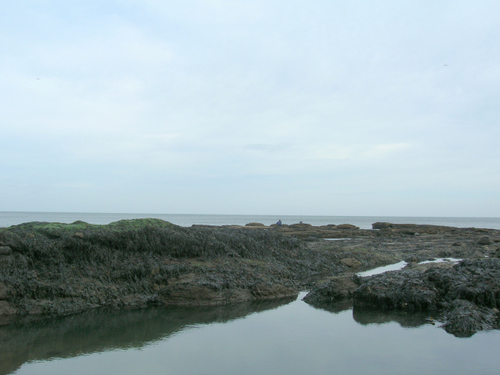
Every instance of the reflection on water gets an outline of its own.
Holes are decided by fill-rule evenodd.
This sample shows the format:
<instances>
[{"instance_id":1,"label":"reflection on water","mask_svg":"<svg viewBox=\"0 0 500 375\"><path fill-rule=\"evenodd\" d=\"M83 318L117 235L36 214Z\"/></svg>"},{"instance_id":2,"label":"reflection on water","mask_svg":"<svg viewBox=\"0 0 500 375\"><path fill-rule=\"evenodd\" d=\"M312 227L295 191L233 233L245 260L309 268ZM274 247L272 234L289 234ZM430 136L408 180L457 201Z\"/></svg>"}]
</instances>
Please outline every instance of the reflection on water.
<instances>
[{"instance_id":1,"label":"reflection on water","mask_svg":"<svg viewBox=\"0 0 500 375\"><path fill-rule=\"evenodd\" d=\"M409 313L401 311L365 311L357 309L353 311L353 317L356 322L362 325L379 324L394 322L398 323L400 326L408 328L415 328L429 323L429 316L427 313L417 312Z\"/></svg>"},{"instance_id":2,"label":"reflection on water","mask_svg":"<svg viewBox=\"0 0 500 375\"><path fill-rule=\"evenodd\" d=\"M282 301L259 304L246 304L229 307L189 309L153 309L130 311L92 312L84 315L33 323L17 327L0 327L0 343L1 373L21 375L42 374L156 374L216 374L220 375L229 374L349 374L497 374L500 360L497 354L500 338L499 331L479 333L468 339L457 338L434 326L426 323L425 316L393 313L354 312L350 309L332 309L334 313L312 307L301 300L303 295L294 301Z\"/></svg>"},{"instance_id":3,"label":"reflection on water","mask_svg":"<svg viewBox=\"0 0 500 375\"><path fill-rule=\"evenodd\" d=\"M247 316L252 313L272 309L290 302L295 298L277 300L252 302L231 306L191 308L187 307L169 308L154 308L123 311L115 310L96 310L77 315L34 321L22 324L0 327L0 375L9 374L26 362L50 360L56 358L67 358L114 350L141 348L154 343L195 325L226 322Z\"/></svg>"},{"instance_id":4,"label":"reflection on water","mask_svg":"<svg viewBox=\"0 0 500 375\"><path fill-rule=\"evenodd\" d=\"M414 312L410 313L403 311L380 311L357 309L353 311L353 306L352 301L348 300L325 303L320 303L316 302L310 305L315 308L337 314L347 311L353 312L352 313L353 320L362 325L381 324L395 322L404 327L418 327L431 322L437 323L434 319L430 319L428 313L424 312Z\"/></svg>"}]
</instances>

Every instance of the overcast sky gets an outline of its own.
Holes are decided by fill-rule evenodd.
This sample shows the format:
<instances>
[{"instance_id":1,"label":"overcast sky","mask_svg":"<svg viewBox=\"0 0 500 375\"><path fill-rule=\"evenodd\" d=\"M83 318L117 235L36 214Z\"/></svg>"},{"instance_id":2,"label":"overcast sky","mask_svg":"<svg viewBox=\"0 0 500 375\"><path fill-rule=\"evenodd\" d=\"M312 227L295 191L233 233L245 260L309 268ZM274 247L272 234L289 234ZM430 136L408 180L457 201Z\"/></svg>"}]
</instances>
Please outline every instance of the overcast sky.
<instances>
[{"instance_id":1,"label":"overcast sky","mask_svg":"<svg viewBox=\"0 0 500 375\"><path fill-rule=\"evenodd\" d=\"M498 0L381 1L291 0L98 0L18 0L1 2L0 21L0 211L50 211L215 214L255 214L449 216L500 216L500 4Z\"/></svg>"}]
</instances>

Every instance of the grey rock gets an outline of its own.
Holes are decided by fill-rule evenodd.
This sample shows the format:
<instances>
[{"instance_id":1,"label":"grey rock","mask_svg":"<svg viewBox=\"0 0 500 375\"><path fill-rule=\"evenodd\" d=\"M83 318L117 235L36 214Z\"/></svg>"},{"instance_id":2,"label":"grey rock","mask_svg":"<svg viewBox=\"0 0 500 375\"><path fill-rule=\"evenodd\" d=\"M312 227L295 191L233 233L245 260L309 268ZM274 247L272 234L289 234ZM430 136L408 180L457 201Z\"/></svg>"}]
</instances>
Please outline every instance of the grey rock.
<instances>
[{"instance_id":1,"label":"grey rock","mask_svg":"<svg viewBox=\"0 0 500 375\"><path fill-rule=\"evenodd\" d=\"M393 224L392 223L384 222L375 222L377 223L373 223L372 226L373 229L383 229L392 228L393 226Z\"/></svg>"},{"instance_id":2,"label":"grey rock","mask_svg":"<svg viewBox=\"0 0 500 375\"><path fill-rule=\"evenodd\" d=\"M351 275L332 277L330 280L314 288L305 296L303 300L314 305L315 304L320 304L332 302L337 302L352 298L353 293L359 286L356 279Z\"/></svg>"},{"instance_id":3,"label":"grey rock","mask_svg":"<svg viewBox=\"0 0 500 375\"><path fill-rule=\"evenodd\" d=\"M477 244L482 245L490 245L491 243L490 237L488 236L483 236L478 239Z\"/></svg>"}]
</instances>

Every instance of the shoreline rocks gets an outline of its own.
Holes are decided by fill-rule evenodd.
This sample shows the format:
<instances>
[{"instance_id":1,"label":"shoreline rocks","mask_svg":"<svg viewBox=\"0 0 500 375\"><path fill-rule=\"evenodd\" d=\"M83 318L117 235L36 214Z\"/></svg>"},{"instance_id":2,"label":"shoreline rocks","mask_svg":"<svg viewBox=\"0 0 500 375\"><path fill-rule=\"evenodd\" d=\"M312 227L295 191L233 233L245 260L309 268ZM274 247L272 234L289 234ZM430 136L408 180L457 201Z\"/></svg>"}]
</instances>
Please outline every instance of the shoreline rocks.
<instances>
[{"instance_id":1,"label":"shoreline rocks","mask_svg":"<svg viewBox=\"0 0 500 375\"><path fill-rule=\"evenodd\" d=\"M446 331L460 337L470 336L480 330L500 328L498 311L500 306L500 253L498 246L500 231L487 229L443 227L439 226L383 223L376 223L372 226L377 229L378 234L370 239L359 238L356 246L353 240L350 244L334 241L338 251L347 247L365 247L370 249L372 254L381 254L394 257L393 264L402 259L408 262L406 269L369 277L359 278L353 277L349 286L345 285L339 277L327 278L313 287L303 300L314 306L332 311L354 307L354 314L360 315L363 311L391 311L405 314L426 313L430 316L439 316ZM437 258L457 258L465 260L456 265L450 262L419 264L418 263Z\"/></svg>"},{"instance_id":2,"label":"shoreline rocks","mask_svg":"<svg viewBox=\"0 0 500 375\"><path fill-rule=\"evenodd\" d=\"M323 283L309 292L303 299L304 301L313 305L319 306L319 305L323 306L337 303L352 299L354 291L360 286L360 279L352 274L347 274L345 275L329 278L328 281Z\"/></svg>"},{"instance_id":3,"label":"shoreline rocks","mask_svg":"<svg viewBox=\"0 0 500 375\"><path fill-rule=\"evenodd\" d=\"M355 314L364 311L393 311L405 313L425 312L443 322L442 326L447 332L459 337L469 337L480 330L500 329L500 258L484 258L472 260L466 259L455 265L448 263L427 264L422 267L411 266L397 271L391 271L368 277L350 276L350 284L344 283L340 277L334 278L312 290L303 300L320 308L332 303L350 302Z\"/></svg>"},{"instance_id":4,"label":"shoreline rocks","mask_svg":"<svg viewBox=\"0 0 500 375\"><path fill-rule=\"evenodd\" d=\"M126 308L153 306L208 306L296 296L310 280L328 274L343 272L347 267L340 262L337 254L324 249L311 250L305 242L279 231L263 230L257 224L255 229L226 227L207 228L203 227L184 228L156 219L125 220L107 225L91 225L80 221L70 224L33 222L0 229L0 243L9 249L0 258L0 280L1 286L0 325L29 317L67 315L102 307Z\"/></svg>"},{"instance_id":5,"label":"shoreline rocks","mask_svg":"<svg viewBox=\"0 0 500 375\"><path fill-rule=\"evenodd\" d=\"M469 309L486 321L469 331L497 326L491 320L499 303L488 305L469 296L478 294L474 289L453 287L455 291L464 289L464 294L457 297L444 293L441 284L435 285L432 280L468 280L469 274L458 272L450 265L438 271L426 267L410 265L401 273L378 278L356 278L352 273L401 261L416 262L442 257L483 260L490 256L490 266L473 266L487 274L497 272L498 264L492 259L499 256L500 232L494 230L405 224L375 223L372 230L364 230L348 224L315 227L305 223L268 227L256 222L244 226L196 226L184 228L156 219L121 220L107 225L92 225L79 221L69 224L35 222L0 229L0 325L22 319L73 314L102 307L127 308L153 306L210 306L294 296L301 290L312 290L306 298L307 303L328 305L334 310L355 300L355 310L384 308L405 311L439 311L450 322L444 329L466 335L467 329L454 327L468 326L460 312ZM457 300L470 301L474 306L456 303L455 314L451 308Z\"/></svg>"}]
</instances>

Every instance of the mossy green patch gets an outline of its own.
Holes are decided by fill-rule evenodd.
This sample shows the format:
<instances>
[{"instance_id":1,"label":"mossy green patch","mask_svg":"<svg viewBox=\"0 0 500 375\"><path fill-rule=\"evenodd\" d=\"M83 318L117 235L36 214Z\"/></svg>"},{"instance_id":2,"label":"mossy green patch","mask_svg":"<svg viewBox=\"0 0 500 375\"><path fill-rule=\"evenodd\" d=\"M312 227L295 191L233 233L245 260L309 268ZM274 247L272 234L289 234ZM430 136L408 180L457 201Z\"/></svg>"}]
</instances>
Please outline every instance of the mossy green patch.
<instances>
[{"instance_id":1,"label":"mossy green patch","mask_svg":"<svg viewBox=\"0 0 500 375\"><path fill-rule=\"evenodd\" d=\"M103 226L110 229L119 230L134 230L141 229L145 227L166 228L175 227L175 225L169 222L160 219L152 218L145 218L141 219L122 220Z\"/></svg>"}]
</instances>

